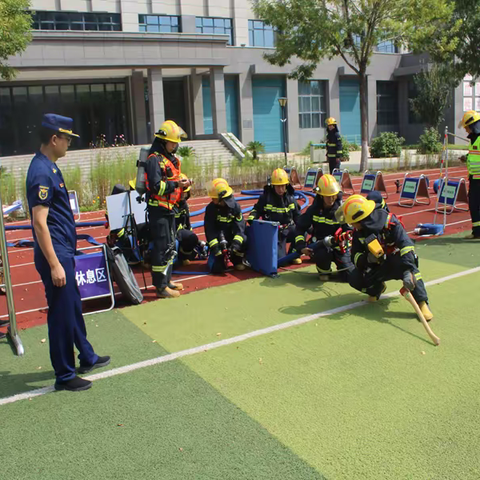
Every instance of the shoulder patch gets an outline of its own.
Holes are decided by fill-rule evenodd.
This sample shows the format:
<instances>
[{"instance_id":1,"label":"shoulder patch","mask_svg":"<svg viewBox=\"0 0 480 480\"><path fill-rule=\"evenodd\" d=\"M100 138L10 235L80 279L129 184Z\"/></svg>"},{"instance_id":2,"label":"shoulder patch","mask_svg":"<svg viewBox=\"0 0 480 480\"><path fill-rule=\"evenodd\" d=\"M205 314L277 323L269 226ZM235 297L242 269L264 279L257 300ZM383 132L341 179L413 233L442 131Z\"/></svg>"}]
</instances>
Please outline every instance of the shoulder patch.
<instances>
[{"instance_id":1,"label":"shoulder patch","mask_svg":"<svg viewBox=\"0 0 480 480\"><path fill-rule=\"evenodd\" d=\"M58 171L54 168L52 168L53 173L56 173Z\"/></svg>"},{"instance_id":2,"label":"shoulder patch","mask_svg":"<svg viewBox=\"0 0 480 480\"><path fill-rule=\"evenodd\" d=\"M46 200L48 196L48 193L49 187L43 186L39 186L39 190L38 195L41 200Z\"/></svg>"},{"instance_id":3,"label":"shoulder patch","mask_svg":"<svg viewBox=\"0 0 480 480\"><path fill-rule=\"evenodd\" d=\"M64 188L65 184L64 183L60 183L59 187L60 185L60 188Z\"/></svg>"}]
</instances>

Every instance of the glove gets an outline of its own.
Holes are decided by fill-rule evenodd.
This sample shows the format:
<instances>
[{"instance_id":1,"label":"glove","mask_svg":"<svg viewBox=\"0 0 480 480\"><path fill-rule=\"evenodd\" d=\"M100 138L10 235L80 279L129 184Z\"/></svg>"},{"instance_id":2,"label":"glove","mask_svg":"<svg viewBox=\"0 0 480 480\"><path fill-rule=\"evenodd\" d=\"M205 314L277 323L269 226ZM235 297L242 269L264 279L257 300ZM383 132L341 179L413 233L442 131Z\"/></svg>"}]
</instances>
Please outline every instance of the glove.
<instances>
[{"instance_id":1,"label":"glove","mask_svg":"<svg viewBox=\"0 0 480 480\"><path fill-rule=\"evenodd\" d=\"M210 248L210 252L215 256L218 256L222 254L222 251L219 244L217 244Z\"/></svg>"},{"instance_id":2,"label":"glove","mask_svg":"<svg viewBox=\"0 0 480 480\"><path fill-rule=\"evenodd\" d=\"M414 274L410 271L405 271L403 275L403 287L409 291L413 291L414 290L416 286L416 282Z\"/></svg>"}]
</instances>

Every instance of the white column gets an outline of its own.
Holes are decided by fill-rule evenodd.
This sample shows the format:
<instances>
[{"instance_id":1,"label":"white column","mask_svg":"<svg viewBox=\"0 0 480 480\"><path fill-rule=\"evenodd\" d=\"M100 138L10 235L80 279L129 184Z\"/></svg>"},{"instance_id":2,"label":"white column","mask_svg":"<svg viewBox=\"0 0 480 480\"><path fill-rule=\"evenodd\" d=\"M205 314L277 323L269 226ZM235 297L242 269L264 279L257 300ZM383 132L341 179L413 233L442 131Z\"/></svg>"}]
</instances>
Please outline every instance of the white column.
<instances>
[{"instance_id":1,"label":"white column","mask_svg":"<svg viewBox=\"0 0 480 480\"><path fill-rule=\"evenodd\" d=\"M210 71L211 92L213 124L214 134L225 133L227 132L226 112L225 95L225 83L223 67L213 67Z\"/></svg>"},{"instance_id":2,"label":"white column","mask_svg":"<svg viewBox=\"0 0 480 480\"><path fill-rule=\"evenodd\" d=\"M164 97L163 90L163 84L162 71L159 67L155 69L148 69L149 100L151 129L152 134L157 131L165 119Z\"/></svg>"},{"instance_id":3,"label":"white column","mask_svg":"<svg viewBox=\"0 0 480 480\"><path fill-rule=\"evenodd\" d=\"M253 100L252 79L250 70L247 71L239 75L240 112L239 113L240 120L239 124L240 130L241 142L245 145L254 140L253 119Z\"/></svg>"}]
</instances>

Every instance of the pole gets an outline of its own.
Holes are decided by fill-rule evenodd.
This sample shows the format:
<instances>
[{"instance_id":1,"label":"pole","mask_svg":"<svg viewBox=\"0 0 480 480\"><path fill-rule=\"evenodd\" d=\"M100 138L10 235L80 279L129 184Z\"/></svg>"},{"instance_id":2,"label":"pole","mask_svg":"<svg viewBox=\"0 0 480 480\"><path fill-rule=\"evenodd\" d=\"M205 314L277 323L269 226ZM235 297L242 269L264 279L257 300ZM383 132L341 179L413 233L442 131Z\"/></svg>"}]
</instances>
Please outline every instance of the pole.
<instances>
[{"instance_id":1,"label":"pole","mask_svg":"<svg viewBox=\"0 0 480 480\"><path fill-rule=\"evenodd\" d=\"M282 106L282 120L281 120L283 124L284 148L285 165L287 165L288 164L287 159L287 137L286 120L287 122L285 111L286 106Z\"/></svg>"},{"instance_id":2,"label":"pole","mask_svg":"<svg viewBox=\"0 0 480 480\"><path fill-rule=\"evenodd\" d=\"M9 263L3 215L3 207L0 195L0 252L3 261L4 277L8 312L10 323L7 330L14 345L18 356L24 355L24 348L17 331L15 310L11 280Z\"/></svg>"}]
</instances>

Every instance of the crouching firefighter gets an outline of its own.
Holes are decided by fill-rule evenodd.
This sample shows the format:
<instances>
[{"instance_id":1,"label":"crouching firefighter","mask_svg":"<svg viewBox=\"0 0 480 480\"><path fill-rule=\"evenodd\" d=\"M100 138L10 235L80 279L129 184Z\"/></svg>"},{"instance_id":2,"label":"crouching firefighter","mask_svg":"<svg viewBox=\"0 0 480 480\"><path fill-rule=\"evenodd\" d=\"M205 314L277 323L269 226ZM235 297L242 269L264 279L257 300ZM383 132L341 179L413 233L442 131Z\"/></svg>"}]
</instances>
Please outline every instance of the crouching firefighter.
<instances>
[{"instance_id":1,"label":"crouching firefighter","mask_svg":"<svg viewBox=\"0 0 480 480\"><path fill-rule=\"evenodd\" d=\"M259 198L248 218L249 223L256 219L260 219L272 222L276 222L279 224L278 241L278 258L282 258L286 255L287 243L293 244L295 237L295 223L300 215L300 208L294 196L294 189L290 183L286 172L283 168L279 168L273 171L270 181L264 188L264 192ZM301 258L297 258L291 262L295 264L302 264Z\"/></svg>"},{"instance_id":2,"label":"crouching firefighter","mask_svg":"<svg viewBox=\"0 0 480 480\"><path fill-rule=\"evenodd\" d=\"M351 228L343 222L339 222L335 217L335 213L340 206L342 197L339 184L333 176L329 174L321 175L315 190L317 194L311 206L297 220L295 243L295 249L310 257L315 261L320 280L327 281L333 272L330 264L335 263L341 279L347 281L350 273L354 268L350 257L350 248ZM307 246L305 235L309 228L313 228L312 243L321 242L314 251L308 244Z\"/></svg>"},{"instance_id":3,"label":"crouching firefighter","mask_svg":"<svg viewBox=\"0 0 480 480\"><path fill-rule=\"evenodd\" d=\"M200 245L198 237L193 231L190 220L190 213L188 204L188 200L190 197L191 186L189 186L183 190L179 201L175 207L175 222L176 238L179 243L178 248L178 256L177 260L184 266L189 265L191 261L197 256L197 249ZM180 179L188 180L187 176L183 173L179 175Z\"/></svg>"},{"instance_id":4,"label":"crouching firefighter","mask_svg":"<svg viewBox=\"0 0 480 480\"><path fill-rule=\"evenodd\" d=\"M236 270L244 270L245 266L243 262L246 250L246 241L245 230L246 224L240 206L234 198L232 189L226 180L221 178L217 178L211 182L208 188L208 194L212 201L206 208L204 220L204 227L208 246L210 250L209 264L211 268L212 273L223 273L228 266L228 262L230 259Z\"/></svg>"},{"instance_id":5,"label":"crouching firefighter","mask_svg":"<svg viewBox=\"0 0 480 480\"><path fill-rule=\"evenodd\" d=\"M432 319L433 315L429 308L426 289L418 268L418 259L414 250L414 244L407 234L403 226L394 214L388 212L383 208L378 208L373 200L367 199L360 195L351 195L337 212L337 218L348 223L354 227L351 255L355 265L355 270L350 274L349 282L352 287L367 294L369 302L375 302L386 289L386 281L393 279L402 280L404 287L412 293L427 321Z\"/></svg>"},{"instance_id":6,"label":"crouching firefighter","mask_svg":"<svg viewBox=\"0 0 480 480\"><path fill-rule=\"evenodd\" d=\"M181 161L174 155L182 138L187 138L185 133L174 121L165 121L156 134L147 159L145 169L149 226L153 246L151 254L152 274L153 283L156 289L158 298L174 298L180 295L179 290L184 289L180 283L171 283L172 265L176 255L175 246L175 206L181 199L182 191L190 186L189 179L180 178L181 170Z\"/></svg>"}]
</instances>

